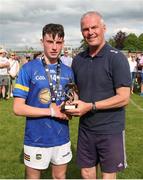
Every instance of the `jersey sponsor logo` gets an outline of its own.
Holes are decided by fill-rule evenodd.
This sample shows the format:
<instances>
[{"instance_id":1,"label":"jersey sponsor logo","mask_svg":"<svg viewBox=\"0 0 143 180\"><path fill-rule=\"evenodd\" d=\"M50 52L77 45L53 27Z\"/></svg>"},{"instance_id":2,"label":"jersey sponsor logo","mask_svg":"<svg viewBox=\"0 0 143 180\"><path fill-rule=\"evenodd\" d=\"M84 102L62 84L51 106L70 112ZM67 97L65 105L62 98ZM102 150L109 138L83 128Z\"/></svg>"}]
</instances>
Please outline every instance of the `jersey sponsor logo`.
<instances>
[{"instance_id":1,"label":"jersey sponsor logo","mask_svg":"<svg viewBox=\"0 0 143 180\"><path fill-rule=\"evenodd\" d=\"M40 91L38 96L40 101L42 104L46 104L49 103L50 99L51 101L51 94L49 89L47 88L45 88Z\"/></svg>"},{"instance_id":2,"label":"jersey sponsor logo","mask_svg":"<svg viewBox=\"0 0 143 180\"><path fill-rule=\"evenodd\" d=\"M44 80L45 80L47 79L43 76L38 75L36 76L35 77L36 80L41 80L39 81Z\"/></svg>"},{"instance_id":3,"label":"jersey sponsor logo","mask_svg":"<svg viewBox=\"0 0 143 180\"><path fill-rule=\"evenodd\" d=\"M53 68L52 70L51 68L50 73L56 74L56 72Z\"/></svg>"},{"instance_id":4,"label":"jersey sponsor logo","mask_svg":"<svg viewBox=\"0 0 143 180\"><path fill-rule=\"evenodd\" d=\"M69 80L69 77L61 77L61 79L65 80Z\"/></svg>"}]
</instances>

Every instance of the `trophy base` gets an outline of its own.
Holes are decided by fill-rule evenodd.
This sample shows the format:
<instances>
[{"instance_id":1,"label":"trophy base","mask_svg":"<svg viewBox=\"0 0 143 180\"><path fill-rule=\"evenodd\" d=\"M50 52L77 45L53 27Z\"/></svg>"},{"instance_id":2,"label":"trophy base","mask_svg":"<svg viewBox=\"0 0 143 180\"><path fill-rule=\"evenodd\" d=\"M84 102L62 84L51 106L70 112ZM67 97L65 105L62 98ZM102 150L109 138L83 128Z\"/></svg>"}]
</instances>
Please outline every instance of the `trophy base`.
<instances>
[{"instance_id":1,"label":"trophy base","mask_svg":"<svg viewBox=\"0 0 143 180\"><path fill-rule=\"evenodd\" d=\"M77 108L77 104L69 105L71 104L67 105L64 105L61 107L62 111L75 109Z\"/></svg>"}]
</instances>

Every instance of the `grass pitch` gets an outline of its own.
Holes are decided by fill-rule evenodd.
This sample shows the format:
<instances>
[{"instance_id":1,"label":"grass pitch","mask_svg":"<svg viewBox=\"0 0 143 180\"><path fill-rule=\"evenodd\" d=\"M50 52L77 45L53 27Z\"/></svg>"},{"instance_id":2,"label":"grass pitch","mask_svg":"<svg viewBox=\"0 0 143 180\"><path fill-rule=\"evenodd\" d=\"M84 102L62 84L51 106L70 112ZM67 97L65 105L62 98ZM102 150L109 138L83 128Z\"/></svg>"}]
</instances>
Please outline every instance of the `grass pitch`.
<instances>
[{"instance_id":1,"label":"grass pitch","mask_svg":"<svg viewBox=\"0 0 143 180\"><path fill-rule=\"evenodd\" d=\"M12 106L13 100L11 99L7 101L3 100L0 100L0 179L24 179L23 152L23 140L25 121L25 117L17 117L13 114L12 110ZM126 109L126 145L127 157L128 167L124 171L119 173L118 176L119 179L143 179L143 155L142 151L143 147L143 97L137 96L139 95L133 94L130 102ZM67 178L72 179L81 179L80 171L76 165L75 161L76 151L77 136L78 122L78 118L74 118L70 122L70 128L71 140L72 144L73 158L69 165L68 170ZM51 178L50 168L42 173L42 178L49 179Z\"/></svg>"}]
</instances>

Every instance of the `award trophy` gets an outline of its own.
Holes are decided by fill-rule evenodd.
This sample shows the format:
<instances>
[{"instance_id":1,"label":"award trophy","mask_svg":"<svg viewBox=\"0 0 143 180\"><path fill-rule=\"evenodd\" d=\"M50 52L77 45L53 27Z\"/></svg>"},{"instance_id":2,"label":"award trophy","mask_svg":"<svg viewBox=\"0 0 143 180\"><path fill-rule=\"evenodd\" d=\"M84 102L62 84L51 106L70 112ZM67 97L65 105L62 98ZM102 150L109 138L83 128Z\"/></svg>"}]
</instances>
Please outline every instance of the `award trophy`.
<instances>
[{"instance_id":1,"label":"award trophy","mask_svg":"<svg viewBox=\"0 0 143 180\"><path fill-rule=\"evenodd\" d=\"M68 83L65 87L65 92L64 93L65 99L64 103L61 107L61 110L64 111L77 108L77 104L70 104L74 101L75 97L77 97L78 92L77 87L75 83L71 82L72 83Z\"/></svg>"}]
</instances>

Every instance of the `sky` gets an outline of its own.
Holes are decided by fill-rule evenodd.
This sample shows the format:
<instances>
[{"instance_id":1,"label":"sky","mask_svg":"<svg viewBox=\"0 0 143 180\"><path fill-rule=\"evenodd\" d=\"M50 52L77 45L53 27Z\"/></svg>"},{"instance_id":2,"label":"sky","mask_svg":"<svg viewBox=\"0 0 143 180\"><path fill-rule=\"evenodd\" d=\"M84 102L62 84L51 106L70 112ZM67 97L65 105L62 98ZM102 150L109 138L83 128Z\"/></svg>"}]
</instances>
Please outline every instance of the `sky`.
<instances>
[{"instance_id":1,"label":"sky","mask_svg":"<svg viewBox=\"0 0 143 180\"><path fill-rule=\"evenodd\" d=\"M105 36L107 40L113 37L120 30L127 33L135 33L137 36L143 33L143 0L0 0L0 47L3 47L7 49L19 50L27 47L31 47L37 50L42 49L40 42L42 31L43 26L49 23L58 23L63 25L65 30L65 46L69 46L73 48L79 47L82 36L80 30L80 19L82 15L88 11L97 11L101 13L104 19L107 29Z\"/></svg>"}]
</instances>

